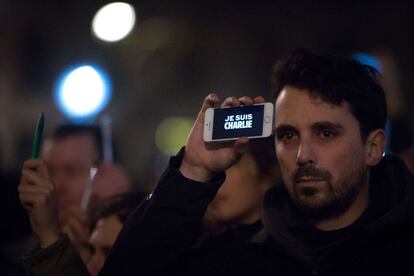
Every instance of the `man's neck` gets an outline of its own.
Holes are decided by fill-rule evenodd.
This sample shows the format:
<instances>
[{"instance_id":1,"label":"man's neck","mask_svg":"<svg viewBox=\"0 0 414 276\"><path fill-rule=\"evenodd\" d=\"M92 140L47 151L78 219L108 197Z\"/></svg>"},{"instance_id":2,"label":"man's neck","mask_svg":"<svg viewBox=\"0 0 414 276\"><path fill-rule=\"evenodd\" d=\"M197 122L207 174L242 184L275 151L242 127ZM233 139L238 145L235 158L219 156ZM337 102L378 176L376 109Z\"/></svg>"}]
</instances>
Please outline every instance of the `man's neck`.
<instances>
[{"instance_id":1,"label":"man's neck","mask_svg":"<svg viewBox=\"0 0 414 276\"><path fill-rule=\"evenodd\" d=\"M360 192L357 196L353 204L345 212L338 216L331 218L319 221L311 221L312 224L318 229L322 231L330 231L342 229L349 226L355 222L359 218L360 218L365 211L368 207L369 203L369 185L365 185L365 186Z\"/></svg>"}]
</instances>

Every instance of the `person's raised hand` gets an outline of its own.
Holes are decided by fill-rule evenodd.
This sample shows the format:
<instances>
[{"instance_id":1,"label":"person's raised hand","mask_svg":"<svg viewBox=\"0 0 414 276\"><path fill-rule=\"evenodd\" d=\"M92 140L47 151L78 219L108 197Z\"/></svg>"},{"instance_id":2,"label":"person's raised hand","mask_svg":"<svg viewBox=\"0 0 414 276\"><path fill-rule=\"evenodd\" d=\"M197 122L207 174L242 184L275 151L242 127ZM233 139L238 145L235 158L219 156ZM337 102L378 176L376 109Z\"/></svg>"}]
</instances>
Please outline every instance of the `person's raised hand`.
<instances>
[{"instance_id":1,"label":"person's raised hand","mask_svg":"<svg viewBox=\"0 0 414 276\"><path fill-rule=\"evenodd\" d=\"M20 200L24 208L28 211L32 229L35 234L38 238L41 247L44 248L57 241L61 237L57 215L55 188L50 178L48 170L44 162L39 159L31 159L24 162L21 180L18 188Z\"/></svg>"},{"instance_id":2,"label":"person's raised hand","mask_svg":"<svg viewBox=\"0 0 414 276\"><path fill-rule=\"evenodd\" d=\"M199 113L187 140L185 153L179 170L187 178L202 182L207 182L218 173L225 170L238 161L247 149L249 140L246 136L233 141L217 142L204 142L203 138L203 134L205 118L205 111L210 107L218 107L220 102L219 98L216 94L212 93L205 98ZM263 97L258 97L253 100L251 97L245 96L240 98L230 97L225 100L221 106L237 107L241 105L251 105L255 103L260 103L264 102Z\"/></svg>"}]
</instances>

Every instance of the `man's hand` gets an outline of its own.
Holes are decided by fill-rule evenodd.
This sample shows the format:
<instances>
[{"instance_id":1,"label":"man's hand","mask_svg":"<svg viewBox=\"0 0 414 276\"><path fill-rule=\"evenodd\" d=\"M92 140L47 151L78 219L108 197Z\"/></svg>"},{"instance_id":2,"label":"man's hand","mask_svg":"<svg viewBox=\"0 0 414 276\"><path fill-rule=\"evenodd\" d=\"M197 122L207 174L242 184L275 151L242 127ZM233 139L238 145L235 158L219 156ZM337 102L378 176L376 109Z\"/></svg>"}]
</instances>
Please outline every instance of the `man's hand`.
<instances>
[{"instance_id":1,"label":"man's hand","mask_svg":"<svg viewBox=\"0 0 414 276\"><path fill-rule=\"evenodd\" d=\"M60 237L60 231L57 216L56 205L55 188L51 180L45 163L39 159L31 159L24 162L21 180L18 189L21 202L24 208L28 211L33 232L38 236L41 248L44 248L57 241Z\"/></svg>"},{"instance_id":2,"label":"man's hand","mask_svg":"<svg viewBox=\"0 0 414 276\"><path fill-rule=\"evenodd\" d=\"M249 140L247 137L241 137L234 141L224 142L211 142L207 143L203 141L203 135L205 111L210 107L215 107L219 105L219 97L215 94L211 94L206 97L186 143L186 150L181 165L179 169L184 176L190 179L202 182L207 182L218 173L225 170L238 161L247 149ZM227 98L222 105L223 107L227 106L236 107L242 105L251 105L255 103L260 103L264 102L264 97L258 97L254 99L246 96L238 99L234 97Z\"/></svg>"}]
</instances>

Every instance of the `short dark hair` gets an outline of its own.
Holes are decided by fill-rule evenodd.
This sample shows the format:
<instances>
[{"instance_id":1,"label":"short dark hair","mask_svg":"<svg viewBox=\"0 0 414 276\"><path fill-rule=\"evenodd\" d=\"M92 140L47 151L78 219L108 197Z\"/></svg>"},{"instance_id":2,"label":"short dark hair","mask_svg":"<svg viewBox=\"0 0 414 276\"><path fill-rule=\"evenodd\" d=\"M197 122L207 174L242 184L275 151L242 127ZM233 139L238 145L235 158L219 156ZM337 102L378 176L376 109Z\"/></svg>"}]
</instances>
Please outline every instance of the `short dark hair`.
<instances>
[{"instance_id":1,"label":"short dark hair","mask_svg":"<svg viewBox=\"0 0 414 276\"><path fill-rule=\"evenodd\" d=\"M306 89L314 96L320 97L324 101L338 106L343 104L345 101L349 103L352 113L359 123L362 141L365 141L370 132L376 129L385 127L387 112L385 93L378 81L378 71L370 66L362 64L353 59L345 57L337 57L326 55L319 55L313 54L304 49L297 49L288 56L277 63L274 67L272 78L274 89L274 99L276 100L282 89L286 86L291 86L301 89Z\"/></svg>"},{"instance_id":2,"label":"short dark hair","mask_svg":"<svg viewBox=\"0 0 414 276\"><path fill-rule=\"evenodd\" d=\"M92 125L70 124L63 124L56 127L53 132L51 136L51 140L60 140L68 138L73 136L84 135L90 135L94 142L96 150L98 162L102 159L102 133L100 127L96 125Z\"/></svg>"}]
</instances>

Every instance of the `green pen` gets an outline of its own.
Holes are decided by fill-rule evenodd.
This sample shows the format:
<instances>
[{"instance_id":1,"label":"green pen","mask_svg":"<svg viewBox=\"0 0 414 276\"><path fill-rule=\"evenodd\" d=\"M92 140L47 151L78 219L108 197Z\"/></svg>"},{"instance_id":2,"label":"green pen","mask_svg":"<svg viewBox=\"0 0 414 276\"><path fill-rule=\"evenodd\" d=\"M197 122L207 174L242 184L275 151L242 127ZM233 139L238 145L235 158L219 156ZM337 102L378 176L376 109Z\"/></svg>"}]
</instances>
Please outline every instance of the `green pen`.
<instances>
[{"instance_id":1,"label":"green pen","mask_svg":"<svg viewBox=\"0 0 414 276\"><path fill-rule=\"evenodd\" d=\"M33 143L32 154L32 158L34 159L39 158L40 149L42 140L42 136L44 127L44 112L42 112L37 123Z\"/></svg>"}]
</instances>

